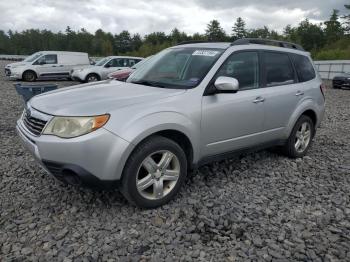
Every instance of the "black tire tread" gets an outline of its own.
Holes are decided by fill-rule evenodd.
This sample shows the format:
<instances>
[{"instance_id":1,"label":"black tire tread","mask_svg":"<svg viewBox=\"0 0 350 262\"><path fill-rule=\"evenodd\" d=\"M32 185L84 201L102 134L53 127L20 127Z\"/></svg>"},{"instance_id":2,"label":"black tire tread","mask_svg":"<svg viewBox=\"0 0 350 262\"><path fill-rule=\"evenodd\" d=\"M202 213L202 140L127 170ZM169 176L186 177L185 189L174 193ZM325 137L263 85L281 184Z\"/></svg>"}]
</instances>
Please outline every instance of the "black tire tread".
<instances>
[{"instance_id":1,"label":"black tire tread","mask_svg":"<svg viewBox=\"0 0 350 262\"><path fill-rule=\"evenodd\" d=\"M286 143L282 148L282 152L287 156L291 158L298 158L304 156L307 152L309 148L310 147L315 133L315 129L314 124L310 117L306 115L301 115L300 117L295 124L289 137ZM296 152L294 145L295 135L301 123L305 122L306 121L310 122L311 128L311 140L306 150L302 153L301 154Z\"/></svg>"},{"instance_id":2,"label":"black tire tread","mask_svg":"<svg viewBox=\"0 0 350 262\"><path fill-rule=\"evenodd\" d=\"M148 151L157 144L169 144L173 146L178 148L178 150L184 155L180 156L184 161L182 168L183 170L187 170L187 162L185 154L183 150L177 143L172 140L162 136L152 136L147 139L139 144L134 150L129 157L126 163L124 168L119 190L128 201L131 204L139 207L146 208L153 208L159 205L141 205L135 201L134 197L131 193L128 186L129 181L128 178L130 177L128 173L130 168L132 168L132 165L137 161L138 155ZM181 181L178 181L179 185L177 185L180 190L181 185L185 179L186 173L182 175ZM174 195L177 193L175 191Z\"/></svg>"}]
</instances>

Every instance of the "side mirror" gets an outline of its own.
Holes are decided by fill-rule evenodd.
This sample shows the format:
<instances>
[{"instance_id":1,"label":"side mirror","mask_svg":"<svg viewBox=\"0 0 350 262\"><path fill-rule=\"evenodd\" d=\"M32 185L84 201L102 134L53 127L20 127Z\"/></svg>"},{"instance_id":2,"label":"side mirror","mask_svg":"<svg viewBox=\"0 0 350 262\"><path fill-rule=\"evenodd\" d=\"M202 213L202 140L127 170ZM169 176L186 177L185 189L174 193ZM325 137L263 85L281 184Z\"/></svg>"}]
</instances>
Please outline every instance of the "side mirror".
<instances>
[{"instance_id":1,"label":"side mirror","mask_svg":"<svg viewBox=\"0 0 350 262\"><path fill-rule=\"evenodd\" d=\"M108 68L112 66L109 64L107 64L103 67Z\"/></svg>"},{"instance_id":2,"label":"side mirror","mask_svg":"<svg viewBox=\"0 0 350 262\"><path fill-rule=\"evenodd\" d=\"M217 90L225 92L237 92L239 89L239 83L237 79L235 78L221 76L217 78L214 84Z\"/></svg>"},{"instance_id":3,"label":"side mirror","mask_svg":"<svg viewBox=\"0 0 350 262\"><path fill-rule=\"evenodd\" d=\"M45 61L41 61L40 60L39 65L44 65L45 63Z\"/></svg>"}]
</instances>

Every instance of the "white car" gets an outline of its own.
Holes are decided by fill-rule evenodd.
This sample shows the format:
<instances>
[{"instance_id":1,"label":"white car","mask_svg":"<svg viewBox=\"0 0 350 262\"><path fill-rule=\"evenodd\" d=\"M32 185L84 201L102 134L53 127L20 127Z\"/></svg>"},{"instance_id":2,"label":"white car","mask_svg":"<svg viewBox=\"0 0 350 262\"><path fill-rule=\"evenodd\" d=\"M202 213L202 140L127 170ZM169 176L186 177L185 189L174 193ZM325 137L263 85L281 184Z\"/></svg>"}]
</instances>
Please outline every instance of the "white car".
<instances>
[{"instance_id":1,"label":"white car","mask_svg":"<svg viewBox=\"0 0 350 262\"><path fill-rule=\"evenodd\" d=\"M74 67L79 66L86 66L90 65L90 61L87 53L77 52L55 51L40 51L28 57L23 61L9 64L5 66L5 75L13 79L17 79L27 81L34 81L38 79L47 79L70 78L70 72Z\"/></svg>"},{"instance_id":2,"label":"white car","mask_svg":"<svg viewBox=\"0 0 350 262\"><path fill-rule=\"evenodd\" d=\"M92 82L97 81L104 80L108 79L108 74L115 71L131 67L139 62L144 59L140 57L116 56L111 56L103 58L94 65L86 67L78 68L74 68L71 72L71 77L73 80L77 80L81 82Z\"/></svg>"}]
</instances>

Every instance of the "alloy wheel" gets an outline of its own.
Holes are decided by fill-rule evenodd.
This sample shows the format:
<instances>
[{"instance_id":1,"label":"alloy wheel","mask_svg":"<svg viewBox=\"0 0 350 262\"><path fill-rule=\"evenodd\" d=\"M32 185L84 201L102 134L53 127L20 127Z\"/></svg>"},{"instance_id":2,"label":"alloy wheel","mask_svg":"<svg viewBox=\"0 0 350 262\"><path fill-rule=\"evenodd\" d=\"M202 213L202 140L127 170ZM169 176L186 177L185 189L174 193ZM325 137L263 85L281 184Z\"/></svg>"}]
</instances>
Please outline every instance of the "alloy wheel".
<instances>
[{"instance_id":1,"label":"alloy wheel","mask_svg":"<svg viewBox=\"0 0 350 262\"><path fill-rule=\"evenodd\" d=\"M96 76L92 75L93 76L89 76L87 80L89 82L94 82L98 81L98 80Z\"/></svg>"},{"instance_id":2,"label":"alloy wheel","mask_svg":"<svg viewBox=\"0 0 350 262\"><path fill-rule=\"evenodd\" d=\"M307 122L303 122L296 133L295 140L295 150L299 153L303 153L307 148L311 140L311 127L309 123Z\"/></svg>"},{"instance_id":3,"label":"alloy wheel","mask_svg":"<svg viewBox=\"0 0 350 262\"><path fill-rule=\"evenodd\" d=\"M161 199L171 192L174 188L180 176L180 162L176 155L171 152L167 150L162 150L151 154L144 159L138 169L138 172L136 178L136 184L138 192L145 198L151 200Z\"/></svg>"}]
</instances>

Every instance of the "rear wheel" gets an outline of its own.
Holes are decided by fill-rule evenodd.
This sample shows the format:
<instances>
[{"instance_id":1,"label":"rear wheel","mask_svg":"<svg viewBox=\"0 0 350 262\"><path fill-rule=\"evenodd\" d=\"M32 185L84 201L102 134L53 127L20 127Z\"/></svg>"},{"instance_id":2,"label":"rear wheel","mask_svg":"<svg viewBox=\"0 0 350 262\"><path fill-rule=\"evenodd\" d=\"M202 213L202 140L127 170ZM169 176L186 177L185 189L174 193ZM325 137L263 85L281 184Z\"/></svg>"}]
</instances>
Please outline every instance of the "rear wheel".
<instances>
[{"instance_id":1,"label":"rear wheel","mask_svg":"<svg viewBox=\"0 0 350 262\"><path fill-rule=\"evenodd\" d=\"M88 74L85 80L87 82L95 82L100 80L99 76L97 74L93 73L89 74Z\"/></svg>"},{"instance_id":2,"label":"rear wheel","mask_svg":"<svg viewBox=\"0 0 350 262\"><path fill-rule=\"evenodd\" d=\"M130 203L143 208L154 208L162 205L170 201L178 192L186 176L187 170L187 162L185 154L181 147L172 140L159 136L155 136L148 139L138 146L129 158L123 172L123 176L120 190Z\"/></svg>"},{"instance_id":3,"label":"rear wheel","mask_svg":"<svg viewBox=\"0 0 350 262\"><path fill-rule=\"evenodd\" d=\"M22 79L25 81L32 82L36 80L36 76L35 72L31 71L25 71L23 74Z\"/></svg>"},{"instance_id":4,"label":"rear wheel","mask_svg":"<svg viewBox=\"0 0 350 262\"><path fill-rule=\"evenodd\" d=\"M286 155L290 157L295 158L303 157L307 152L311 144L315 131L314 124L310 117L306 116L307 115L302 115L298 120L295 125L283 149Z\"/></svg>"}]
</instances>

